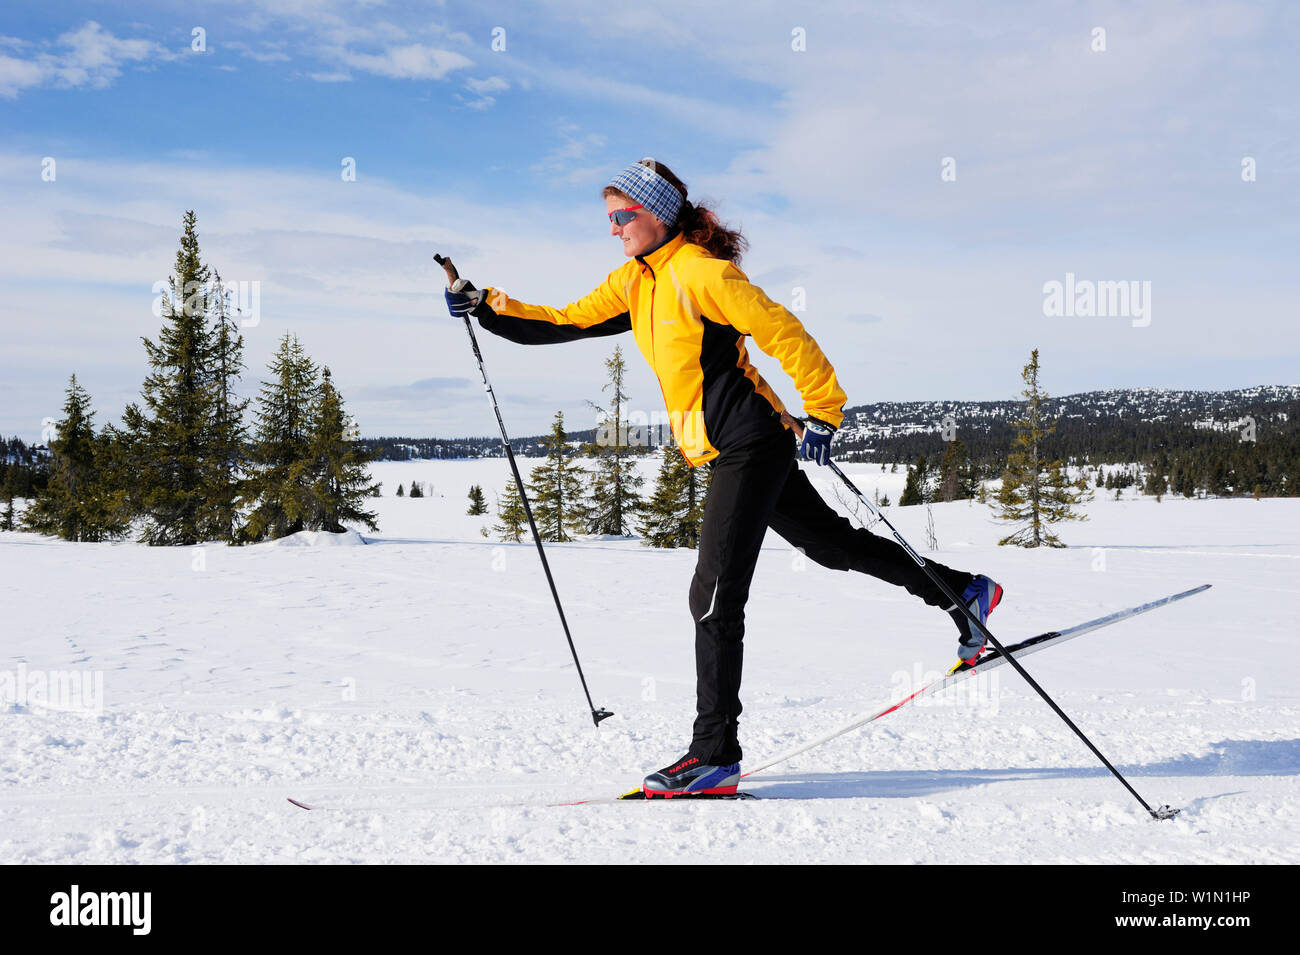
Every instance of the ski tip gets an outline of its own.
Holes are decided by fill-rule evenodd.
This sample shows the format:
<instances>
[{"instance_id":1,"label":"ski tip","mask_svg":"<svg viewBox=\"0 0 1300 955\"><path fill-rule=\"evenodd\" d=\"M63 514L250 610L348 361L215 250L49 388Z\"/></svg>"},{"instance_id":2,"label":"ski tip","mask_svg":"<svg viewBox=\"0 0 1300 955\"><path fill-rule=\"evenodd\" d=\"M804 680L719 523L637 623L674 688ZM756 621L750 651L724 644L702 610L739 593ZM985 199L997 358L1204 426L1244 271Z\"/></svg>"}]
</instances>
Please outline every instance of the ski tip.
<instances>
[{"instance_id":1,"label":"ski tip","mask_svg":"<svg viewBox=\"0 0 1300 955\"><path fill-rule=\"evenodd\" d=\"M290 797L286 797L288 802L302 809L310 811L314 808Z\"/></svg>"},{"instance_id":2,"label":"ski tip","mask_svg":"<svg viewBox=\"0 0 1300 955\"><path fill-rule=\"evenodd\" d=\"M642 788L639 787L618 797L619 800L643 800L647 798Z\"/></svg>"}]
</instances>

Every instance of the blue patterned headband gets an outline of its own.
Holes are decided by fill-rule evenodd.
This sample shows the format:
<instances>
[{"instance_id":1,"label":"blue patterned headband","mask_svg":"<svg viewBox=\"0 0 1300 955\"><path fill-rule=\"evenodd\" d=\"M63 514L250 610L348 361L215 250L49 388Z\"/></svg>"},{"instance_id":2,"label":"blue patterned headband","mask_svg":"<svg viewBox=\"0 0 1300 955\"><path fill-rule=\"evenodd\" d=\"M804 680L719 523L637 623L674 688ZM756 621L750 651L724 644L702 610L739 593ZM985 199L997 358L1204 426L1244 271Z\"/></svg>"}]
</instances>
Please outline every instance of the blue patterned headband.
<instances>
[{"instance_id":1,"label":"blue patterned headband","mask_svg":"<svg viewBox=\"0 0 1300 955\"><path fill-rule=\"evenodd\" d=\"M683 195L666 179L655 171L654 160L648 157L640 163L635 163L627 167L609 182L608 186L616 189L647 209L669 227L673 226L684 201ZM642 165L648 160L652 166Z\"/></svg>"}]
</instances>

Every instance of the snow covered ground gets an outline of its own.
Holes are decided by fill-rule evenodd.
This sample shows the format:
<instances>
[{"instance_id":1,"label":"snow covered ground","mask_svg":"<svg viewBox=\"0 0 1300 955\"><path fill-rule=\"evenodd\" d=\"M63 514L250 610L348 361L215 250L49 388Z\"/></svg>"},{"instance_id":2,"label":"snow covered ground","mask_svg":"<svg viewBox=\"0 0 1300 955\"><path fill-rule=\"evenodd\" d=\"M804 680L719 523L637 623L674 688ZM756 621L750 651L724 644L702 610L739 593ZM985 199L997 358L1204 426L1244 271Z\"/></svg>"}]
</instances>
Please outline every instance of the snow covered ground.
<instances>
[{"instance_id":1,"label":"snow covered ground","mask_svg":"<svg viewBox=\"0 0 1300 955\"><path fill-rule=\"evenodd\" d=\"M1096 500L1089 521L1061 528L1069 548L1034 552L995 546L1003 531L980 504L934 505L938 561L991 574L1007 588L991 629L1008 641L1209 582L1211 591L1027 659L1027 666L1147 799L1184 808L1176 820L1155 824L1048 708L1007 668L984 676L952 699L906 709L747 781L761 801L553 806L552 802L621 793L684 751L693 714L693 637L686 596L695 555L606 538L547 548L595 702L617 714L593 729L532 542L505 545L480 533L487 520L465 516L469 484L483 484L490 504L509 479L504 460L379 463L381 533L231 548L69 544L22 533L0 533L0 863L594 862L795 862L1292 863L1300 861L1300 672L1296 602L1300 592L1300 500ZM806 564L777 536L769 534L749 603L742 742L751 766L877 708L953 660L956 634L948 618L882 582ZM904 475L858 464L845 468L864 491L900 496ZM891 519L916 547L925 544L925 508L890 508ZM432 497L395 499L392 491L413 479L432 484ZM826 498L836 500L831 477L812 470ZM326 808L308 813L287 803L288 795Z\"/></svg>"}]
</instances>

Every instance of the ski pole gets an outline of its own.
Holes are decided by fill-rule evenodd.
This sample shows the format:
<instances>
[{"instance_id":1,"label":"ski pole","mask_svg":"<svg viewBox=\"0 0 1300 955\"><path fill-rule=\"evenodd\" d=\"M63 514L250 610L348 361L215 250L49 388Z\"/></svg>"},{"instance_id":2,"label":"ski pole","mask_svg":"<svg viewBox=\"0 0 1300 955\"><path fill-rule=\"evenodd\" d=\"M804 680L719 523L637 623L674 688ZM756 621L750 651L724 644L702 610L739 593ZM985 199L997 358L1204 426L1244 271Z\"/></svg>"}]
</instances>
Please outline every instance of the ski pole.
<instances>
[{"instance_id":1,"label":"ski pole","mask_svg":"<svg viewBox=\"0 0 1300 955\"><path fill-rule=\"evenodd\" d=\"M471 325L470 317L467 313L464 317L465 325L486 391L490 399L497 419L506 453L523 506L577 671L594 723L598 729L600 721L611 716L612 712L594 705L562 607L558 593L531 510L523 482L517 466L495 394L489 381L480 349ZM466 280L460 278L450 259L435 253L434 260L445 269L449 287L453 292L474 291L474 286Z\"/></svg>"},{"instance_id":2,"label":"ski pole","mask_svg":"<svg viewBox=\"0 0 1300 955\"><path fill-rule=\"evenodd\" d=\"M906 541L893 525L869 499L859 490L834 462L830 461L828 466L877 519L883 522L906 552L940 589L965 615L969 620L1016 670L1122 784L1155 820L1170 819L1181 810L1166 805L1154 810L1028 672L1014 656L1007 653L1006 649L970 609L962 601L949 586ZM782 421L793 428L798 436L802 436L802 423L786 412L782 412Z\"/></svg>"}]
</instances>

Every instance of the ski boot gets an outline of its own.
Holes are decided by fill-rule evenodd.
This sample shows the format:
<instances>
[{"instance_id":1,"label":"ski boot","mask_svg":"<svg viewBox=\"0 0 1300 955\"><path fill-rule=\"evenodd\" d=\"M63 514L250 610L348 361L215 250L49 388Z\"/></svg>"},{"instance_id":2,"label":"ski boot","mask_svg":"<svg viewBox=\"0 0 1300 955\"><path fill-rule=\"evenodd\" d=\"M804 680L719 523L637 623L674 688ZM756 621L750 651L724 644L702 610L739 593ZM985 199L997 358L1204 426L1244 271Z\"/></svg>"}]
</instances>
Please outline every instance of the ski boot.
<instances>
[{"instance_id":1,"label":"ski boot","mask_svg":"<svg viewBox=\"0 0 1300 955\"><path fill-rule=\"evenodd\" d=\"M962 593L962 601L982 624L986 624L988 617L1003 597L1003 588L985 575L977 575ZM959 643L959 661L948 671L949 675L966 665L972 665L985 649L986 641L984 633L972 627L970 619L955 605L948 610L960 632Z\"/></svg>"},{"instance_id":2,"label":"ski boot","mask_svg":"<svg viewBox=\"0 0 1300 955\"><path fill-rule=\"evenodd\" d=\"M643 784L645 799L681 796L695 797L706 796L735 796L740 777L740 763L722 766L704 764L699 758L689 755L682 758L672 765L646 777Z\"/></svg>"}]
</instances>

